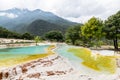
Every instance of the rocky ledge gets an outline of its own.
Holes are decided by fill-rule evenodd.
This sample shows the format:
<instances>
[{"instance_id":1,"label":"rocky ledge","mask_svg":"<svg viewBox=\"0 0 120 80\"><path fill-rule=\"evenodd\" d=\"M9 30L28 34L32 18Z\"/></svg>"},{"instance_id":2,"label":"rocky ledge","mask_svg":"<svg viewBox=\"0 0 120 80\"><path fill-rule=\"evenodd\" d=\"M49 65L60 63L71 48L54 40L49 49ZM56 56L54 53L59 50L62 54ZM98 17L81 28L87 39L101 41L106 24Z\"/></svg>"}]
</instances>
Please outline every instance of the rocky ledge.
<instances>
[{"instance_id":1,"label":"rocky ledge","mask_svg":"<svg viewBox=\"0 0 120 80\"><path fill-rule=\"evenodd\" d=\"M63 58L62 57L55 54L56 55L49 56L45 58L41 59L40 59L33 61L20 65L18 65L14 67L5 69L0 71L0 80L78 80L77 78L79 77L75 74L79 74L78 75L80 74L71 66L71 63L70 65L68 61L67 63L67 60Z\"/></svg>"}]
</instances>

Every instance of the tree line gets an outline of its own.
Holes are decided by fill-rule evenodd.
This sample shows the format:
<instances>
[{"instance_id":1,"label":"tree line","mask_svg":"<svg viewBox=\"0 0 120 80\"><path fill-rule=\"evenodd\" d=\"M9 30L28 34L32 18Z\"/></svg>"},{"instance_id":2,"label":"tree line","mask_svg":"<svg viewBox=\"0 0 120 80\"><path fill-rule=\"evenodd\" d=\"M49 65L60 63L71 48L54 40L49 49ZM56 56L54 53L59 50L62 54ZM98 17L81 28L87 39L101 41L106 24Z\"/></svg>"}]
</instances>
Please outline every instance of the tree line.
<instances>
[{"instance_id":1,"label":"tree line","mask_svg":"<svg viewBox=\"0 0 120 80\"><path fill-rule=\"evenodd\" d=\"M9 38L22 39L26 39L30 40L33 39L34 36L29 33L25 33L21 34L7 30L6 28L0 27L0 38Z\"/></svg>"},{"instance_id":2,"label":"tree line","mask_svg":"<svg viewBox=\"0 0 120 80\"><path fill-rule=\"evenodd\" d=\"M120 11L117 12L117 13L109 17L108 18L107 20L103 21L101 19L93 17L84 24L82 25L84 26L74 26L70 28L67 30L65 38L67 38L64 40L68 43L73 43L71 44L76 45L89 46L87 47L94 46L101 46L103 44L107 43L107 41L111 41L112 39L115 50L118 50L119 46L118 48L118 42L120 39Z\"/></svg>"},{"instance_id":3,"label":"tree line","mask_svg":"<svg viewBox=\"0 0 120 80\"><path fill-rule=\"evenodd\" d=\"M107 20L103 21L101 19L94 17L93 17L90 19L84 24L82 26L80 25L73 26L68 29L65 34L60 33L62 32L56 31L52 31L47 33L46 35L46 39L52 41L64 41L69 44L75 45L79 45L83 46L90 47L94 46L99 47L102 45L106 45L110 43L110 45L112 40L112 42L115 50L118 50L119 46L118 42L120 39L120 11L117 12L117 13L109 17L108 18Z\"/></svg>"},{"instance_id":4,"label":"tree line","mask_svg":"<svg viewBox=\"0 0 120 80\"><path fill-rule=\"evenodd\" d=\"M108 19L104 21L99 18L93 17L87 21L87 22L82 25L83 26L79 25L73 26L68 29L67 30L65 33L63 33L59 31L52 31L48 32L41 37L39 36L35 36L28 33L20 34L13 32L7 30L7 29L0 27L0 37L9 38L15 38L26 39L30 39L28 40L34 39L37 45L37 42L44 40L60 42L65 42L69 44L90 47L94 46L99 47L104 44L105 44L105 45L110 43L111 44L113 43L115 50L118 50L119 46L118 48L119 44L118 43L120 39L120 12L119 10L116 14L112 15L109 17L108 18Z\"/></svg>"}]
</instances>

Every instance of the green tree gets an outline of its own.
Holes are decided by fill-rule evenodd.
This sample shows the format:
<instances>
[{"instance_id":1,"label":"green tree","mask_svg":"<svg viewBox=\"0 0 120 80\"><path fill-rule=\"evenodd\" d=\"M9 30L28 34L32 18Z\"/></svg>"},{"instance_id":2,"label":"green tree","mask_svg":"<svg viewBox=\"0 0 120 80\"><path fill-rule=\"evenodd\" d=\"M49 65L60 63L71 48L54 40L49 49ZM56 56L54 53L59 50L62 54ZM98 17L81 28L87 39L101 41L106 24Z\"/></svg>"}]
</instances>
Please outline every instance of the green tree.
<instances>
[{"instance_id":1,"label":"green tree","mask_svg":"<svg viewBox=\"0 0 120 80\"><path fill-rule=\"evenodd\" d=\"M81 39L81 35L79 34L81 34L81 30L80 29L81 25L75 25L77 26L70 27L67 31L65 35L65 41L68 43L72 43L73 45L78 44L79 44L80 41L79 40Z\"/></svg>"},{"instance_id":2,"label":"green tree","mask_svg":"<svg viewBox=\"0 0 120 80\"><path fill-rule=\"evenodd\" d=\"M21 37L21 35L15 32L12 32L6 29L7 28L0 27L0 37L3 38L16 38L20 39Z\"/></svg>"},{"instance_id":3,"label":"green tree","mask_svg":"<svg viewBox=\"0 0 120 80\"><path fill-rule=\"evenodd\" d=\"M113 40L114 46L115 49L118 50L118 39L120 39L120 11L117 12L117 13L109 17L108 18L105 22L105 25L104 30L106 33L106 38L110 40Z\"/></svg>"},{"instance_id":4,"label":"green tree","mask_svg":"<svg viewBox=\"0 0 120 80\"><path fill-rule=\"evenodd\" d=\"M103 33L102 34L103 26L103 21L97 18L93 17L89 20L88 21L88 22L84 24L81 28L82 33L82 37L83 35L88 42L89 46L93 46L93 44L98 43L99 44L101 37L102 39Z\"/></svg>"},{"instance_id":5,"label":"green tree","mask_svg":"<svg viewBox=\"0 0 120 80\"><path fill-rule=\"evenodd\" d=\"M59 31L49 31L51 32L47 32L45 35L45 39L52 41L62 42L64 39L64 38L61 32Z\"/></svg>"},{"instance_id":6,"label":"green tree","mask_svg":"<svg viewBox=\"0 0 120 80\"><path fill-rule=\"evenodd\" d=\"M41 37L37 36L34 37L34 39L36 44L36 46L38 42L42 41Z\"/></svg>"},{"instance_id":7,"label":"green tree","mask_svg":"<svg viewBox=\"0 0 120 80\"><path fill-rule=\"evenodd\" d=\"M30 40L34 38L33 37L32 35L28 33L24 33L22 36L22 39L26 39Z\"/></svg>"}]
</instances>

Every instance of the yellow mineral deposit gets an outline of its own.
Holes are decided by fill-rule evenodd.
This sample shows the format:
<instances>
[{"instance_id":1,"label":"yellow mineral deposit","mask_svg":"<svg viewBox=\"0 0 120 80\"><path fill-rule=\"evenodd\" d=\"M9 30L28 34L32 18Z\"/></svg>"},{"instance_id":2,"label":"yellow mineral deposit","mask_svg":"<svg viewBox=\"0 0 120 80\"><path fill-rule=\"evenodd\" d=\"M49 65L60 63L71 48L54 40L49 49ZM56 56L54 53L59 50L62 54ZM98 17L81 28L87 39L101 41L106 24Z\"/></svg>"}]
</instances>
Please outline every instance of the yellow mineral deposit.
<instances>
[{"instance_id":1,"label":"yellow mineral deposit","mask_svg":"<svg viewBox=\"0 0 120 80\"><path fill-rule=\"evenodd\" d=\"M56 47L54 46L56 45L52 45L48 47L46 53L40 54L24 55L20 55L20 57L15 58L17 57L6 59L1 59L0 62L0 68L12 66L19 64L20 64L31 61L36 59L43 58L50 55L54 54L55 53L51 50ZM6 54L6 56L7 56L7 55Z\"/></svg>"},{"instance_id":2,"label":"yellow mineral deposit","mask_svg":"<svg viewBox=\"0 0 120 80\"><path fill-rule=\"evenodd\" d=\"M83 59L83 60L82 64L88 67L98 71L107 71L111 73L115 73L117 67L116 62L116 57L114 56L104 56L99 54L93 55L92 55L91 51L85 48L71 48L67 51L71 52L76 56L82 59Z\"/></svg>"}]
</instances>

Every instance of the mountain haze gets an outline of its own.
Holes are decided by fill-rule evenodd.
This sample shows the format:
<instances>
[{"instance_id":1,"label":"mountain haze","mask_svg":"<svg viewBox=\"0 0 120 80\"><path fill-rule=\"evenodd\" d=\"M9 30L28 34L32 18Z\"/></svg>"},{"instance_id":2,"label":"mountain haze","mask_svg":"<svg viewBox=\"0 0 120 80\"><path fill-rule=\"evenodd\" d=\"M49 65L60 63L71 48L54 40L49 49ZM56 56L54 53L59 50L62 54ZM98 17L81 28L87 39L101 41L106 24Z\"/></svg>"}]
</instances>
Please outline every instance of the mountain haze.
<instances>
[{"instance_id":1,"label":"mountain haze","mask_svg":"<svg viewBox=\"0 0 120 80\"><path fill-rule=\"evenodd\" d=\"M8 29L13 31L22 32L22 33L27 31L34 34L38 33L40 31L36 31L35 33L34 32L36 30L40 30L41 32L41 30L45 33L46 31L53 30L58 30L62 31L66 29L70 26L72 26L77 24L79 23L72 22L57 16L54 14L50 12L46 12L38 9L31 11L27 9L22 9L15 8L11 9L2 11L0 11L0 25ZM45 30L48 29L50 30ZM37 24L37 28L36 26ZM33 31L32 30L33 28Z\"/></svg>"}]
</instances>

